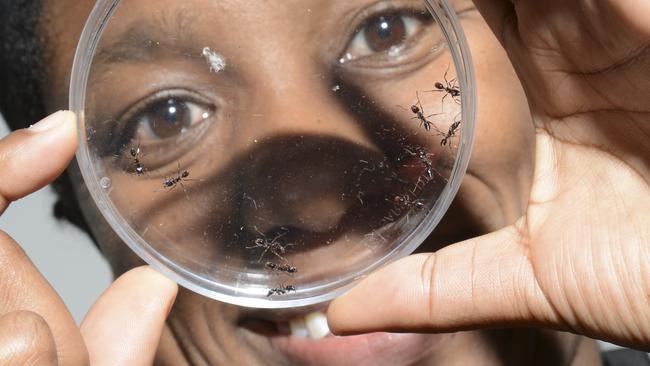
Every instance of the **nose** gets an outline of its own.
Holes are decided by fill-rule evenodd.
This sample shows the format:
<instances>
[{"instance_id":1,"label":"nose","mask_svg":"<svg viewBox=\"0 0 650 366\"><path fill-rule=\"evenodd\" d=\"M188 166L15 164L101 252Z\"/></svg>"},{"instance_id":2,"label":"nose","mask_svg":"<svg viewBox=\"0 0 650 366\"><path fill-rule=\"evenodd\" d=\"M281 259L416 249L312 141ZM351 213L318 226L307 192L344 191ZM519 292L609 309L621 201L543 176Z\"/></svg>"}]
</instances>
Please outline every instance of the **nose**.
<instances>
[{"instance_id":1,"label":"nose","mask_svg":"<svg viewBox=\"0 0 650 366\"><path fill-rule=\"evenodd\" d=\"M384 154L353 114L348 112L344 102L337 99L336 94L321 75L314 69L306 70L295 65L284 65L284 68L273 65L268 67L263 84L247 97L251 108L238 143L247 154L241 183L242 195L255 200L255 205L242 205L244 221L247 226L263 232L271 232L273 228L288 227L312 233L326 233L336 231L350 207L356 203L360 188L355 167L362 161L379 161Z\"/></svg>"}]
</instances>

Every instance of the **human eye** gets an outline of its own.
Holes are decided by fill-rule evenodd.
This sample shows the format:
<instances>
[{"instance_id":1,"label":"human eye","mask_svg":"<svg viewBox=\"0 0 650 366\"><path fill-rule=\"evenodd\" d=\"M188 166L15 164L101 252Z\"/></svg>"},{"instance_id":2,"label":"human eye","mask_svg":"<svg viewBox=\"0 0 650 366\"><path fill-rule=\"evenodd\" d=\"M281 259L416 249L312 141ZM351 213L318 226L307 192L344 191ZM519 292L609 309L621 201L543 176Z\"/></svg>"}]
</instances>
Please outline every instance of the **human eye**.
<instances>
[{"instance_id":1,"label":"human eye","mask_svg":"<svg viewBox=\"0 0 650 366\"><path fill-rule=\"evenodd\" d=\"M149 142L153 143L176 138L181 137L186 134L193 128L209 119L213 112L211 107L199 102L192 101L180 96L169 95L152 101L145 105L135 113L128 123L134 125L134 138L139 141L145 143Z\"/></svg>"},{"instance_id":2,"label":"human eye","mask_svg":"<svg viewBox=\"0 0 650 366\"><path fill-rule=\"evenodd\" d=\"M388 67L406 63L423 54L422 46L432 46L431 32L435 22L426 9L385 7L371 11L361 20L360 25L356 27L350 40L338 61L342 65Z\"/></svg>"},{"instance_id":3,"label":"human eye","mask_svg":"<svg viewBox=\"0 0 650 366\"><path fill-rule=\"evenodd\" d=\"M217 114L217 108L210 102L194 93L183 90L171 90L157 93L136 103L117 119L110 134L113 138L112 149L120 164L129 163L130 159L126 152L135 147L147 154L148 169L155 169L170 163L175 163L185 154L191 151L205 131L215 119Z\"/></svg>"}]
</instances>

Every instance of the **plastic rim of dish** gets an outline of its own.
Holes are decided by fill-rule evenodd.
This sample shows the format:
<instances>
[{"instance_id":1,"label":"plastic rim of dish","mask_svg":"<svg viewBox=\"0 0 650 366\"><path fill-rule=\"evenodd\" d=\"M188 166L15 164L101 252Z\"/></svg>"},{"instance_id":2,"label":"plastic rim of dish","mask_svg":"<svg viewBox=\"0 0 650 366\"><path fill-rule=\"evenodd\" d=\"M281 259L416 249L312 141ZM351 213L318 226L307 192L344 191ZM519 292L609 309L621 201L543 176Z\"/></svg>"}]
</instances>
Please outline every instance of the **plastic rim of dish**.
<instances>
[{"instance_id":1,"label":"plastic rim of dish","mask_svg":"<svg viewBox=\"0 0 650 366\"><path fill-rule=\"evenodd\" d=\"M197 293L216 300L245 307L264 308L286 308L307 306L327 302L344 293L363 277L387 263L411 254L428 236L438 224L448 209L459 188L468 165L472 148L476 106L475 82L471 56L464 34L453 8L444 0L423 0L444 35L455 67L460 88L463 92L461 110L464 127L460 137L455 161L449 180L431 211L403 241L394 246L392 250L361 271L340 277L324 286L309 288L309 296L296 299L263 299L243 296L235 293L238 288L218 283L186 270L161 254L132 229L113 204L105 190L105 184L97 173L96 165L87 145L87 132L85 126L85 105L86 89L91 66L98 43L120 0L98 0L88 18L77 47L72 69L69 97L69 107L77 116L79 143L76 158L86 186L104 218L121 239L145 262L180 285Z\"/></svg>"}]
</instances>

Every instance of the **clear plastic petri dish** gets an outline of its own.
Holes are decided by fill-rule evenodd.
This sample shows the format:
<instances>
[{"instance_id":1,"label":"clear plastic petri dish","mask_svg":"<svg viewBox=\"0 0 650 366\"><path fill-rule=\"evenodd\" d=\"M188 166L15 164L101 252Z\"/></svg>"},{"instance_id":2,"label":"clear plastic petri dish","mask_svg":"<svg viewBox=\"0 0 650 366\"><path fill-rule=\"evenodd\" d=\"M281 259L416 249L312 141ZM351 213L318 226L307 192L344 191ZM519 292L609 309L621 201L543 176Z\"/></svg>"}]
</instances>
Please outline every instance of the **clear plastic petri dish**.
<instances>
[{"instance_id":1,"label":"clear plastic petri dish","mask_svg":"<svg viewBox=\"0 0 650 366\"><path fill-rule=\"evenodd\" d=\"M69 107L77 113L80 140L77 158L85 183L102 214L118 235L143 260L188 289L217 300L248 307L277 308L304 306L332 300L376 268L412 252L433 232L459 188L471 152L475 107L474 78L468 47L452 6L443 0L411 1L304 1L251 3L207 0L170 1L98 0L82 33L73 65Z\"/></svg>"}]
</instances>

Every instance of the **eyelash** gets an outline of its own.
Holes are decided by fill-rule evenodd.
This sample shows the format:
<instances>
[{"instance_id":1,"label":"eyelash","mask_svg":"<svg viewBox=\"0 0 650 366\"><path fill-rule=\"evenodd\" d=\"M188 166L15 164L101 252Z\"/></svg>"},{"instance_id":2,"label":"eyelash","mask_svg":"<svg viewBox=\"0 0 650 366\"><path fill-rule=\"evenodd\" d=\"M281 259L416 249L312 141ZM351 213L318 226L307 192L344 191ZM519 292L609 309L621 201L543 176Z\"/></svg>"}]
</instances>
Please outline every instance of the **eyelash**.
<instances>
[{"instance_id":1,"label":"eyelash","mask_svg":"<svg viewBox=\"0 0 650 366\"><path fill-rule=\"evenodd\" d=\"M209 127L208 122L217 118L217 108L213 103L207 102L206 98L185 89L168 89L153 94L135 103L117 118L104 136L109 140L105 145L106 149L99 153L103 156L113 156L114 162L119 166L130 163L127 152L135 145L151 153L148 156L148 169L159 168L170 162L177 161L178 157L192 150L193 142L197 142L206 129L198 127L203 126ZM200 106L208 111L209 117L193 125L189 126L186 133L170 137L146 140L138 140L138 130L142 128L141 123L147 123L146 118L148 114L155 112L151 109L170 99L174 99L180 103L193 104ZM173 140L173 144L165 142Z\"/></svg>"},{"instance_id":2,"label":"eyelash","mask_svg":"<svg viewBox=\"0 0 650 366\"><path fill-rule=\"evenodd\" d=\"M137 130L139 124L138 120L148 111L153 107L167 100L173 99L187 103L191 103L204 106L211 110L213 114L217 107L195 93L184 89L166 89L155 93L137 102L118 118L116 126L111 132L118 132L118 135L122 141L127 137L132 136Z\"/></svg>"},{"instance_id":3,"label":"eyelash","mask_svg":"<svg viewBox=\"0 0 650 366\"><path fill-rule=\"evenodd\" d=\"M427 10L413 7L384 7L380 9L371 10L362 15L362 19L355 28L353 28L352 34L339 59L339 63L350 62L368 57L379 56L383 56L389 52L380 52L380 53L365 55L355 58L351 58L345 57L351 54L347 52L355 43L359 43L363 41L365 37L364 31L368 26L372 24L372 21L382 16L391 17L395 17L410 18L411 21L415 20L420 23L420 27L425 27L429 24L435 22L429 14ZM417 30L413 33L408 33L410 31L407 29L407 35L405 41L409 41L415 35L417 35ZM411 23L411 29L418 26Z\"/></svg>"}]
</instances>

